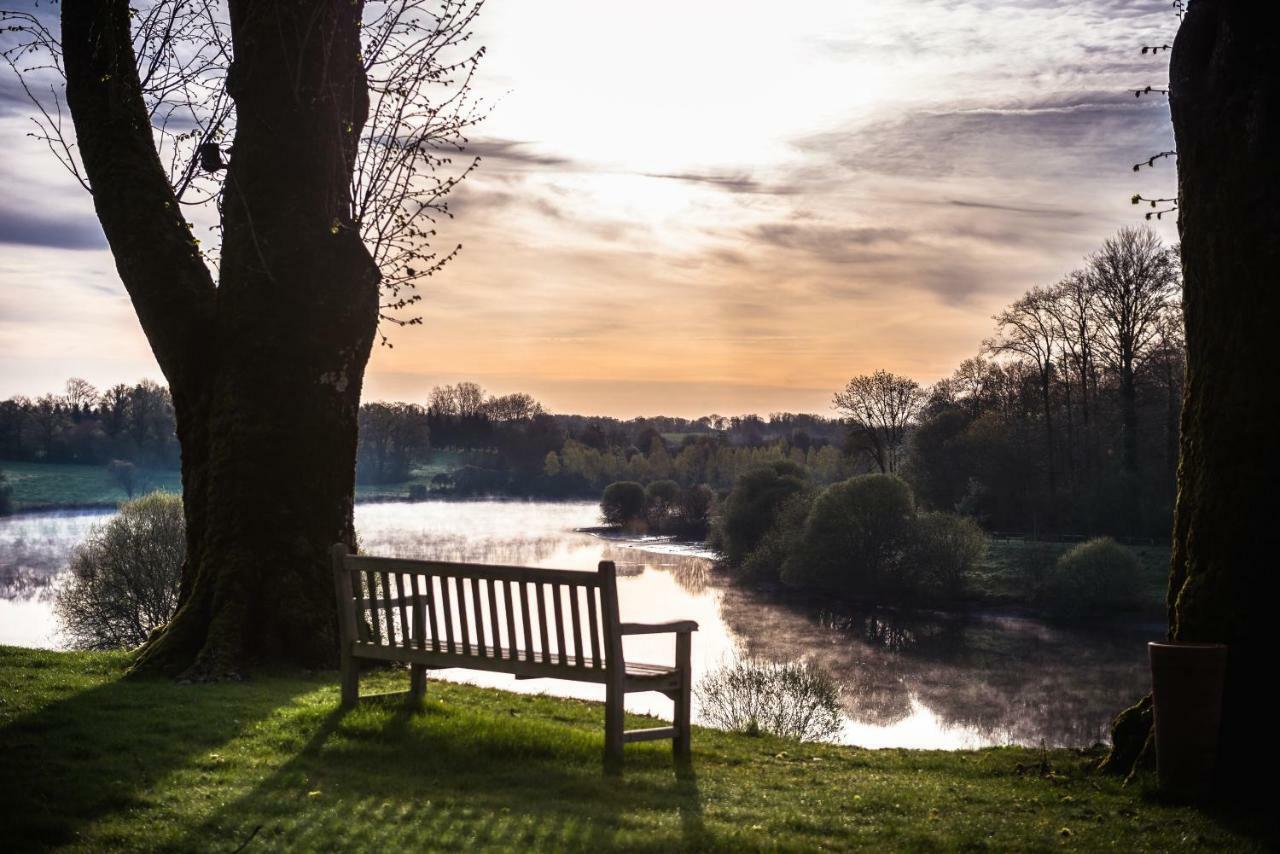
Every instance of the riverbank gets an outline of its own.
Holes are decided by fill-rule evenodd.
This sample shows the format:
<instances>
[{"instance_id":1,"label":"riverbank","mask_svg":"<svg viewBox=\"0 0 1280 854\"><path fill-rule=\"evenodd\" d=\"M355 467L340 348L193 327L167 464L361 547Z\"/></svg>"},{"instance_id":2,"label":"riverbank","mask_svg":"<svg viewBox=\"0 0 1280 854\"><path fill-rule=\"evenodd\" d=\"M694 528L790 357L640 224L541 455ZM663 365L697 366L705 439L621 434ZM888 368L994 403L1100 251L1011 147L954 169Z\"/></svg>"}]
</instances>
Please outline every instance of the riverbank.
<instances>
[{"instance_id":1,"label":"riverbank","mask_svg":"<svg viewBox=\"0 0 1280 854\"><path fill-rule=\"evenodd\" d=\"M129 497L128 492L111 478L104 466L79 464L0 461L0 470L6 478L14 514L114 509ZM355 499L359 503L410 501L412 496L421 494L420 500L475 500L486 496L456 494L436 488L432 481L436 475L449 473L462 465L462 454L438 451L432 464L415 469L410 480L388 484L357 483ZM134 494L139 495L158 490L181 493L181 473L174 469L140 469L135 472ZM492 496L506 500L595 500L595 490L588 494L548 496L510 495Z\"/></svg>"},{"instance_id":2,"label":"riverbank","mask_svg":"<svg viewBox=\"0 0 1280 854\"><path fill-rule=\"evenodd\" d=\"M0 818L8 851L63 846L73 850L350 850L354 848L584 850L760 849L997 850L1264 850L1259 833L1201 810L1160 804L1143 790L1091 772L1096 753L1006 748L957 752L858 749L735 735L695 727L693 766L676 770L665 743L630 745L621 778L604 777L601 767L601 705L432 681L421 713L410 714L399 704L369 703L348 714L338 713L335 673L280 673L237 683L183 686L167 681L121 679L128 659L123 654L47 652L0 647L0 752L7 768L0 778ZM388 672L367 678L370 691L406 688L404 673Z\"/></svg>"}]
</instances>

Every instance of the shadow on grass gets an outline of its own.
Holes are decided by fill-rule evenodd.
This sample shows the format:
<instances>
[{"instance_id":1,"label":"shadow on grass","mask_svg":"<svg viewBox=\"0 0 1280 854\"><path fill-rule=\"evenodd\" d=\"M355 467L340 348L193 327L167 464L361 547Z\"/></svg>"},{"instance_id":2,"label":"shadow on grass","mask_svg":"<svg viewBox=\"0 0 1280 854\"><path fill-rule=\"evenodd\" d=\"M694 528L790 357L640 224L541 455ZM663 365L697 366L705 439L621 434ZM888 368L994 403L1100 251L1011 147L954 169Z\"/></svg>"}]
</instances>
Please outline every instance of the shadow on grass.
<instances>
[{"instance_id":1,"label":"shadow on grass","mask_svg":"<svg viewBox=\"0 0 1280 854\"><path fill-rule=\"evenodd\" d=\"M348 712L332 710L316 726L306 743L244 796L227 805L171 844L177 850L198 850L218 844L226 850L405 849L475 849L599 850L625 843L632 832L652 848L657 828L660 848L692 848L706 840L696 776L690 764L673 762L668 749L629 750L622 774L606 775L601 762L602 736L564 722L455 709L431 699L415 710L390 699ZM598 709L586 709L577 718L603 717Z\"/></svg>"},{"instance_id":2,"label":"shadow on grass","mask_svg":"<svg viewBox=\"0 0 1280 854\"><path fill-rule=\"evenodd\" d=\"M167 777L227 743L297 694L315 687L301 682L267 691L251 685L180 686L164 680L120 680L116 678L67 696L51 678L43 687L48 695L59 698L19 714L0 728L0 826L5 830L0 846L12 852L50 847L74 841L82 829L103 817L148 808L156 788ZM22 678L29 685L42 679L39 663L4 675L18 674L5 692Z\"/></svg>"}]
</instances>

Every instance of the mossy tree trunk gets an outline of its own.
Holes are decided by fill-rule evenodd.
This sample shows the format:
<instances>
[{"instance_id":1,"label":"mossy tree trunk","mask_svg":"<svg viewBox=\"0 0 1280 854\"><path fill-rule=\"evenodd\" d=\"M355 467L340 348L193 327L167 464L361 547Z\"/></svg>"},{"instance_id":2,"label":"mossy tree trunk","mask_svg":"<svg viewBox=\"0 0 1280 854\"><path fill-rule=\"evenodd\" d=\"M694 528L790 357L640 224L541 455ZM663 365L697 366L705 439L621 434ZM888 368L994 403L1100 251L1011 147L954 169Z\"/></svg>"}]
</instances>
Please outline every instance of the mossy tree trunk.
<instances>
[{"instance_id":1,"label":"mossy tree trunk","mask_svg":"<svg viewBox=\"0 0 1280 854\"><path fill-rule=\"evenodd\" d=\"M334 541L351 542L357 415L362 381L378 318L378 271L352 223L350 189L356 144L369 106L358 35L363 3L346 0L295 0L277 3L229 2L235 60L226 84L237 109L237 128L226 175L219 277L216 285L183 218L158 158L134 63L127 0L64 0L62 26L68 100L95 205L125 287L173 395L181 448L188 551L178 612L170 624L143 648L137 669L207 678L229 675L266 659L312 665L334 658L336 619L325 555Z\"/></svg>"},{"instance_id":2,"label":"mossy tree trunk","mask_svg":"<svg viewBox=\"0 0 1280 854\"><path fill-rule=\"evenodd\" d=\"M1220 756L1221 792L1273 769L1277 751L1270 694L1276 661L1280 528L1280 454L1276 451L1274 406L1280 359L1275 327L1280 314L1280 7L1278 3L1232 0L1193 0L1179 31L1171 57L1171 108L1177 148L1187 356L1168 612L1172 640L1220 642L1230 645ZM1142 733L1117 738L1116 755L1126 752Z\"/></svg>"}]
</instances>

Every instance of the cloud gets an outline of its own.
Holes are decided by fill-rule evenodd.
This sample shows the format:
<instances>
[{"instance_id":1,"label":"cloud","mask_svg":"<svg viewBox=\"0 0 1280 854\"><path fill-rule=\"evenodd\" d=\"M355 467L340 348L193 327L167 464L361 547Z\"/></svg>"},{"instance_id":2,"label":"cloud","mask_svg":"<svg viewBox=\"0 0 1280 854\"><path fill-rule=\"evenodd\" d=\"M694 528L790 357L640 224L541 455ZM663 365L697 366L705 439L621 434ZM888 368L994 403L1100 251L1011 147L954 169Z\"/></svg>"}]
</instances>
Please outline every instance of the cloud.
<instances>
[{"instance_id":1,"label":"cloud","mask_svg":"<svg viewBox=\"0 0 1280 854\"><path fill-rule=\"evenodd\" d=\"M985 106L956 106L914 111L899 118L881 120L854 129L817 134L797 141L797 147L808 154L824 156L849 171L900 177L1021 175L1032 176L1078 174L1082 158L1104 164L1112 161L1120 171L1132 162L1133 154L1168 139L1168 107L1151 100L1138 101L1122 92L1063 93L1034 100L1008 102Z\"/></svg>"},{"instance_id":2,"label":"cloud","mask_svg":"<svg viewBox=\"0 0 1280 854\"><path fill-rule=\"evenodd\" d=\"M93 217L75 213L53 216L46 213L34 213L29 209L19 211L6 206L0 206L0 244L56 248L74 250L93 250L105 248L107 244L99 224Z\"/></svg>"},{"instance_id":3,"label":"cloud","mask_svg":"<svg viewBox=\"0 0 1280 854\"><path fill-rule=\"evenodd\" d=\"M784 184L764 184L747 174L729 174L683 172L679 173L639 173L647 177L704 185L734 193L766 194L773 195L791 195L800 191L796 186Z\"/></svg>"},{"instance_id":4,"label":"cloud","mask_svg":"<svg viewBox=\"0 0 1280 854\"><path fill-rule=\"evenodd\" d=\"M518 167L567 167L575 162L568 157L528 150L532 143L526 141L498 138L474 138L465 143L466 154L479 156L486 160L493 160Z\"/></svg>"},{"instance_id":5,"label":"cloud","mask_svg":"<svg viewBox=\"0 0 1280 854\"><path fill-rule=\"evenodd\" d=\"M1032 215L1047 217L1074 218L1084 216L1085 211L1056 207L1046 206L1042 207L1020 206L961 199L947 199L945 203L955 207L980 209Z\"/></svg>"},{"instance_id":6,"label":"cloud","mask_svg":"<svg viewBox=\"0 0 1280 854\"><path fill-rule=\"evenodd\" d=\"M774 247L808 253L824 261L837 264L860 263L883 260L910 239L909 232L899 228L861 227L845 227L816 223L783 222L762 224L750 229L747 235L748 239Z\"/></svg>"}]
</instances>

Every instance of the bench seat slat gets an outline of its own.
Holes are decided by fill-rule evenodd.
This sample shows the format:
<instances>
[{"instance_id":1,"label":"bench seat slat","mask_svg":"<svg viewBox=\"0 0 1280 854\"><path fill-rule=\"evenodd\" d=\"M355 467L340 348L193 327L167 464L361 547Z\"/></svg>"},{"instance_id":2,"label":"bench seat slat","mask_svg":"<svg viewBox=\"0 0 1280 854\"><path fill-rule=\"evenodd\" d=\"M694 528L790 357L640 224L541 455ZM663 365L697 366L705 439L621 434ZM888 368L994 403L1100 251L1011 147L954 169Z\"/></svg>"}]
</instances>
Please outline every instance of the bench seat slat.
<instances>
[{"instance_id":1,"label":"bench seat slat","mask_svg":"<svg viewBox=\"0 0 1280 854\"><path fill-rule=\"evenodd\" d=\"M396 661L408 661L443 668L482 669L498 670L519 675L526 666L537 671L540 676L575 680L604 681L606 674L604 670L574 664L571 659L565 664L526 661L520 649L489 647L481 650L473 646L471 653L463 654L401 648L365 642L358 642L353 645L353 654L357 657ZM626 666L627 680L665 680L678 674L675 666L627 661Z\"/></svg>"},{"instance_id":2,"label":"bench seat slat","mask_svg":"<svg viewBox=\"0 0 1280 854\"><path fill-rule=\"evenodd\" d=\"M677 733L674 726L665 726L626 731L622 734L624 743L630 743L643 741L675 738Z\"/></svg>"}]
</instances>

